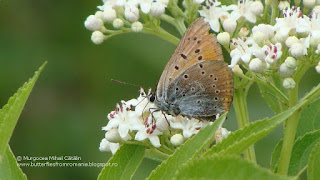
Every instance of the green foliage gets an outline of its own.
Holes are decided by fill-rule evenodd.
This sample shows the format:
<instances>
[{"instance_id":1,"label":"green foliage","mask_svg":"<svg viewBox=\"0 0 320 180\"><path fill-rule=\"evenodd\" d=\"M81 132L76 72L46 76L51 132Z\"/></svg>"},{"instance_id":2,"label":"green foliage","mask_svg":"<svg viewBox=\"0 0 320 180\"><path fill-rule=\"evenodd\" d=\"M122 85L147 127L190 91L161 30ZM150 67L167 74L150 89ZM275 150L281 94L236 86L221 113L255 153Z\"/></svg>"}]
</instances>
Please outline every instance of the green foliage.
<instances>
[{"instance_id":1,"label":"green foliage","mask_svg":"<svg viewBox=\"0 0 320 180\"><path fill-rule=\"evenodd\" d=\"M1 157L4 153L7 145L13 132L14 128L23 109L26 102L35 83L44 67L45 67L46 63L44 63L34 75L31 79L20 88L18 90L9 100L7 104L0 110L0 155Z\"/></svg>"},{"instance_id":2,"label":"green foliage","mask_svg":"<svg viewBox=\"0 0 320 180\"><path fill-rule=\"evenodd\" d=\"M27 179L26 175L23 173L18 165L14 155L13 154L9 146L7 144L5 153L3 157L3 158L0 163L0 179L3 180L7 179L14 180L22 180Z\"/></svg>"},{"instance_id":3,"label":"green foliage","mask_svg":"<svg viewBox=\"0 0 320 180\"><path fill-rule=\"evenodd\" d=\"M294 177L284 177L274 174L266 169L260 167L248 161L235 156L214 156L207 158L201 158L187 163L179 172L176 179L216 179L235 180L233 179L242 180L257 180L255 179L264 180L270 180L268 179L277 180L290 180L297 179Z\"/></svg>"},{"instance_id":4,"label":"green foliage","mask_svg":"<svg viewBox=\"0 0 320 180\"><path fill-rule=\"evenodd\" d=\"M137 145L133 145L125 144L117 151L107 163L105 167L103 169L98 177L99 180L108 179L123 180L127 179L131 179L137 169L144 158L145 148L144 146Z\"/></svg>"},{"instance_id":5,"label":"green foliage","mask_svg":"<svg viewBox=\"0 0 320 180\"><path fill-rule=\"evenodd\" d=\"M302 111L298 126L296 137L302 136L308 132L319 129L320 127L320 100L318 100L310 105L310 106L306 108Z\"/></svg>"},{"instance_id":6,"label":"green foliage","mask_svg":"<svg viewBox=\"0 0 320 180\"><path fill-rule=\"evenodd\" d=\"M300 102L294 107L275 116L271 118L257 121L248 125L243 128L236 131L232 133L225 139L220 143L215 146L206 152L206 155L212 155L217 153L222 154L239 154L241 153L247 148L262 138L270 132L282 122L288 118L293 113L301 107L306 102Z\"/></svg>"},{"instance_id":7,"label":"green foliage","mask_svg":"<svg viewBox=\"0 0 320 180\"><path fill-rule=\"evenodd\" d=\"M194 136L188 140L171 155L167 160L161 164L153 171L149 177L149 179L173 179L177 172L178 168L183 166L186 162L193 158L198 156L204 149L206 147L211 143L213 142L213 139L216 131L221 124L224 119L225 119L226 113L219 118L211 125L209 125L200 131L199 131L197 135Z\"/></svg>"},{"instance_id":8,"label":"green foliage","mask_svg":"<svg viewBox=\"0 0 320 180\"><path fill-rule=\"evenodd\" d=\"M290 161L289 171L288 174L291 175L295 175L299 173L300 171L304 169L307 164L309 156L313 147L319 142L320 142L320 130L318 130L305 134L304 136L300 137L296 140L294 144L292 153Z\"/></svg>"},{"instance_id":9,"label":"green foliage","mask_svg":"<svg viewBox=\"0 0 320 180\"><path fill-rule=\"evenodd\" d=\"M283 102L280 101L278 97L274 94L273 93L274 90L264 84L260 83L258 83L259 88L262 96L267 103L271 110L277 114L281 112L285 109Z\"/></svg>"},{"instance_id":10,"label":"green foliage","mask_svg":"<svg viewBox=\"0 0 320 180\"><path fill-rule=\"evenodd\" d=\"M272 154L270 164L270 169L274 171L272 172L277 172L277 168L279 160L280 155L283 142L283 140L280 140L275 147Z\"/></svg>"},{"instance_id":11,"label":"green foliage","mask_svg":"<svg viewBox=\"0 0 320 180\"><path fill-rule=\"evenodd\" d=\"M308 172L307 170L308 178L310 180L314 180L319 179L320 175L320 142L318 142L314 147L310 155L308 163Z\"/></svg>"}]
</instances>

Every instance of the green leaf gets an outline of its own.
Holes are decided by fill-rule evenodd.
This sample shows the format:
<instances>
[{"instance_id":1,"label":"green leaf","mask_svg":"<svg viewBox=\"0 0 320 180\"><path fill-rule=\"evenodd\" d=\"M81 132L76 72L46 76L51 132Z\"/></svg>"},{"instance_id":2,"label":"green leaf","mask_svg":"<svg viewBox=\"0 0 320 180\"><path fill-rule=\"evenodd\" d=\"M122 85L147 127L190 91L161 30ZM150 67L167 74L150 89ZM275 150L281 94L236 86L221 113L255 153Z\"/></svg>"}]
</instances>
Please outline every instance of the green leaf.
<instances>
[{"instance_id":1,"label":"green leaf","mask_svg":"<svg viewBox=\"0 0 320 180\"><path fill-rule=\"evenodd\" d=\"M106 179L111 180L113 179L118 180L122 180L131 179L137 169L141 163L143 159L145 151L145 147L144 146L136 145L124 144L109 160L106 165L102 170L98 177L99 180L103 180Z\"/></svg>"},{"instance_id":2,"label":"green leaf","mask_svg":"<svg viewBox=\"0 0 320 180\"><path fill-rule=\"evenodd\" d=\"M15 126L21 113L28 98L33 87L41 72L47 63L45 62L34 75L33 78L29 79L29 81L22 86L9 100L7 104L0 110L0 157L3 156L6 150L6 147L8 143L13 132Z\"/></svg>"},{"instance_id":3,"label":"green leaf","mask_svg":"<svg viewBox=\"0 0 320 180\"><path fill-rule=\"evenodd\" d=\"M280 140L275 147L273 152L272 155L270 165L270 169L274 171L273 172L277 173L275 172L277 172L277 168L279 161L281 150L283 142L283 140Z\"/></svg>"},{"instance_id":4,"label":"green leaf","mask_svg":"<svg viewBox=\"0 0 320 180\"><path fill-rule=\"evenodd\" d=\"M5 153L1 162L0 163L0 179L3 180L7 179L14 180L18 180L27 179L26 175L24 174L18 165L14 155L13 154L8 144L6 147Z\"/></svg>"},{"instance_id":5,"label":"green leaf","mask_svg":"<svg viewBox=\"0 0 320 180\"><path fill-rule=\"evenodd\" d=\"M314 147L310 155L308 163L308 169L307 173L308 177L308 180L315 180L319 179L320 175L320 142L318 142Z\"/></svg>"},{"instance_id":6,"label":"green leaf","mask_svg":"<svg viewBox=\"0 0 320 180\"><path fill-rule=\"evenodd\" d=\"M297 131L296 137L302 136L308 132L315 130L320 129L320 100L317 101L313 103L308 107L303 110L300 117L298 126Z\"/></svg>"},{"instance_id":7,"label":"green leaf","mask_svg":"<svg viewBox=\"0 0 320 180\"><path fill-rule=\"evenodd\" d=\"M220 143L219 143L209 150L207 151L205 155L212 155L216 153L223 154L239 154L241 153L251 145L253 144L262 138L270 132L282 122L286 119L307 102L308 101L302 101L295 106L290 109L278 114L273 117L269 119L267 119L256 121L232 133L225 139Z\"/></svg>"},{"instance_id":8,"label":"green leaf","mask_svg":"<svg viewBox=\"0 0 320 180\"><path fill-rule=\"evenodd\" d=\"M284 105L274 93L273 95L273 89L270 88L260 83L258 83L259 88L262 96L267 103L271 110L277 114L281 112L282 112L283 109L285 109L285 107Z\"/></svg>"},{"instance_id":9,"label":"green leaf","mask_svg":"<svg viewBox=\"0 0 320 180\"><path fill-rule=\"evenodd\" d=\"M258 180L256 179L263 180L290 180L297 179L294 177L283 177L275 174L248 161L238 157L226 156L214 156L207 158L202 158L189 162L179 170L179 172L176 179L214 179L235 180L233 179L240 180Z\"/></svg>"},{"instance_id":10,"label":"green leaf","mask_svg":"<svg viewBox=\"0 0 320 180\"><path fill-rule=\"evenodd\" d=\"M152 171L151 176L150 174L149 179L167 179L165 180L173 179L176 173L177 173L177 169L187 162L189 160L199 155L203 152L204 148L208 146L209 144L213 142L214 137L216 131L221 124L225 118L226 114L224 114L219 118L212 124L199 131L196 135L189 139L181 146L167 159L167 161L162 162L156 169Z\"/></svg>"},{"instance_id":11,"label":"green leaf","mask_svg":"<svg viewBox=\"0 0 320 180\"><path fill-rule=\"evenodd\" d=\"M295 142L292 149L292 152L288 174L291 175L295 175L300 174L300 173L306 166L307 165L309 156L312 149L319 141L320 143L320 130L318 130L306 134L303 136L298 138Z\"/></svg>"}]
</instances>

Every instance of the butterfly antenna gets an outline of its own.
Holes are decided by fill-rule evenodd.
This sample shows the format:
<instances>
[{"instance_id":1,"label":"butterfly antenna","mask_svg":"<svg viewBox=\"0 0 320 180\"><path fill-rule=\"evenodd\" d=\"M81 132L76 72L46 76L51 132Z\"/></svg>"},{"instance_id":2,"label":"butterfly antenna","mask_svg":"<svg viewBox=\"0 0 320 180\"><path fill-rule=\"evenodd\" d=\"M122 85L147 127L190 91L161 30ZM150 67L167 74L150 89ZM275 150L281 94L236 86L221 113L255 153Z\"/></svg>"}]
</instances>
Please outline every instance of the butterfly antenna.
<instances>
[{"instance_id":1,"label":"butterfly antenna","mask_svg":"<svg viewBox=\"0 0 320 180\"><path fill-rule=\"evenodd\" d=\"M121 81L113 79L111 79L111 81L116 83L124 85L128 85L133 86L141 88L139 87L143 87L135 84L134 84Z\"/></svg>"}]
</instances>

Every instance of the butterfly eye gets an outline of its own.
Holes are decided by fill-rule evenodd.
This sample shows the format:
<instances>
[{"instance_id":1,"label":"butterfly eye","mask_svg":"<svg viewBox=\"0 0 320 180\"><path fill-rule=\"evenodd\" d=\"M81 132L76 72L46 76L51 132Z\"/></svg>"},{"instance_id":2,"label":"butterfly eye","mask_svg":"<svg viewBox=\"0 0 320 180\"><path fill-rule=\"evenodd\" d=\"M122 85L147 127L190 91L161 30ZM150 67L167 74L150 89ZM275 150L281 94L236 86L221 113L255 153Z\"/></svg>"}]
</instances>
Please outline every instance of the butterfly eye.
<instances>
[{"instance_id":1,"label":"butterfly eye","mask_svg":"<svg viewBox=\"0 0 320 180\"><path fill-rule=\"evenodd\" d=\"M149 98L150 103L151 102L154 102L155 100L155 96L153 95L152 94Z\"/></svg>"}]
</instances>

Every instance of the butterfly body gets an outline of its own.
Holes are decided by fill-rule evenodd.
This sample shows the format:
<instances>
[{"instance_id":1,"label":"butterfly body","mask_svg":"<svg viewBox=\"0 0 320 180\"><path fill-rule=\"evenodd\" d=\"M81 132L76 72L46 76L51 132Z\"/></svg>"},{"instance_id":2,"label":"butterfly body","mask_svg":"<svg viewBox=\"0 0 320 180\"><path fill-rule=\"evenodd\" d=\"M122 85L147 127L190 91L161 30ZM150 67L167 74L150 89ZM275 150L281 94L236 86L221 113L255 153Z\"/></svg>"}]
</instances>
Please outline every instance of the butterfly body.
<instances>
[{"instance_id":1,"label":"butterfly body","mask_svg":"<svg viewBox=\"0 0 320 180\"><path fill-rule=\"evenodd\" d=\"M204 22L203 18L199 18L189 27L167 65L161 76L156 89L155 102L160 110L172 115L181 115L194 118L211 120L215 118L216 115L228 111L232 102L233 90L232 72L231 71L223 60L222 52L221 48L217 42L214 34L209 34L209 25Z\"/></svg>"}]
</instances>

